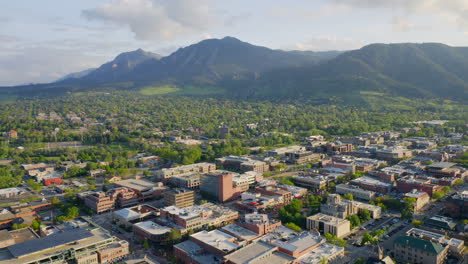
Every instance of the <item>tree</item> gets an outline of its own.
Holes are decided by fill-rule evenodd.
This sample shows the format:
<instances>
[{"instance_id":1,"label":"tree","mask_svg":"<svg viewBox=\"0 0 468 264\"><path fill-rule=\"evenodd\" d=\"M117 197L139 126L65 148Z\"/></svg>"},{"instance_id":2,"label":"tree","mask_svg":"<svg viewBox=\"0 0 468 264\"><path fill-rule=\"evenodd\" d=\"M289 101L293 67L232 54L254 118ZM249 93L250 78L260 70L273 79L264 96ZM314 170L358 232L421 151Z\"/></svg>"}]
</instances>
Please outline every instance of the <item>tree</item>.
<instances>
[{"instance_id":1,"label":"tree","mask_svg":"<svg viewBox=\"0 0 468 264\"><path fill-rule=\"evenodd\" d=\"M366 263L364 259L365 258L359 258L353 263L356 264L365 264Z\"/></svg>"},{"instance_id":2,"label":"tree","mask_svg":"<svg viewBox=\"0 0 468 264\"><path fill-rule=\"evenodd\" d=\"M79 208L74 206L67 208L66 215L68 219L70 219L75 218L79 216Z\"/></svg>"},{"instance_id":3,"label":"tree","mask_svg":"<svg viewBox=\"0 0 468 264\"><path fill-rule=\"evenodd\" d=\"M354 228L361 225L361 220L358 215L349 215L351 216L347 216L346 219L350 221L351 227L352 228Z\"/></svg>"},{"instance_id":4,"label":"tree","mask_svg":"<svg viewBox=\"0 0 468 264\"><path fill-rule=\"evenodd\" d=\"M359 217L361 220L361 222L365 222L371 219L371 215L369 211L370 210L363 209L365 210L363 210L359 213Z\"/></svg>"},{"instance_id":5,"label":"tree","mask_svg":"<svg viewBox=\"0 0 468 264\"><path fill-rule=\"evenodd\" d=\"M417 227L418 229L423 223L423 221L417 220L413 220L412 222L413 226Z\"/></svg>"},{"instance_id":6,"label":"tree","mask_svg":"<svg viewBox=\"0 0 468 264\"><path fill-rule=\"evenodd\" d=\"M336 236L329 233L326 233L325 236L326 240L330 243L341 247L345 247L346 245L346 240L339 238Z\"/></svg>"},{"instance_id":7,"label":"tree","mask_svg":"<svg viewBox=\"0 0 468 264\"><path fill-rule=\"evenodd\" d=\"M353 194L351 193L347 193L343 195L344 199L352 201L353 200L354 200Z\"/></svg>"},{"instance_id":8,"label":"tree","mask_svg":"<svg viewBox=\"0 0 468 264\"><path fill-rule=\"evenodd\" d=\"M39 231L41 224L41 222L37 219L33 219L32 223L30 227L37 232Z\"/></svg>"},{"instance_id":9,"label":"tree","mask_svg":"<svg viewBox=\"0 0 468 264\"><path fill-rule=\"evenodd\" d=\"M58 199L60 198L54 197L53 196L50 200L50 203L55 207L56 207L62 202Z\"/></svg>"},{"instance_id":10,"label":"tree","mask_svg":"<svg viewBox=\"0 0 468 264\"><path fill-rule=\"evenodd\" d=\"M181 238L181 234L179 229L175 228L172 228L168 235L168 237L169 241L174 242L180 239Z\"/></svg>"},{"instance_id":11,"label":"tree","mask_svg":"<svg viewBox=\"0 0 468 264\"><path fill-rule=\"evenodd\" d=\"M285 225L285 226L294 231L299 232L303 229L294 223L288 223L286 224Z\"/></svg>"},{"instance_id":12,"label":"tree","mask_svg":"<svg viewBox=\"0 0 468 264\"><path fill-rule=\"evenodd\" d=\"M361 242L361 245L365 245L367 243L373 244L377 243L378 239L373 236L367 232L363 235Z\"/></svg>"}]
</instances>

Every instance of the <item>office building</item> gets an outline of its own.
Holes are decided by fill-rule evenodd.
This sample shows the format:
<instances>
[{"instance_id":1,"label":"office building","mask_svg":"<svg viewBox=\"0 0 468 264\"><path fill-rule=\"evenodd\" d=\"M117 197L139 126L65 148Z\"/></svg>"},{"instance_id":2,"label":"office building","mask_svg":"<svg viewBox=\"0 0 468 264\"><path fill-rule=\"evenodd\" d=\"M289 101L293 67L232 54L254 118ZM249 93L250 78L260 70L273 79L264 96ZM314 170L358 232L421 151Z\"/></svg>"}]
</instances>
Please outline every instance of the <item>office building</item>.
<instances>
[{"instance_id":1,"label":"office building","mask_svg":"<svg viewBox=\"0 0 468 264\"><path fill-rule=\"evenodd\" d=\"M314 229L318 230L320 233L324 234L329 233L336 236L340 238L346 236L350 231L350 223L348 220L335 217L327 215L320 213L307 217L306 221L307 229L311 230Z\"/></svg>"},{"instance_id":2,"label":"office building","mask_svg":"<svg viewBox=\"0 0 468 264\"><path fill-rule=\"evenodd\" d=\"M425 264L444 264L446 259L449 246L444 246L438 243L430 241L424 239L411 236L402 236L395 239L394 244L394 256L395 260L402 263Z\"/></svg>"},{"instance_id":3,"label":"office building","mask_svg":"<svg viewBox=\"0 0 468 264\"><path fill-rule=\"evenodd\" d=\"M204 163L199 163L187 165L171 168L164 168L156 172L156 176L161 179L168 179L174 176L179 175L191 173L207 173L217 169L215 164L203 162Z\"/></svg>"},{"instance_id":4,"label":"office building","mask_svg":"<svg viewBox=\"0 0 468 264\"><path fill-rule=\"evenodd\" d=\"M195 192L192 190L180 188L175 188L169 190L164 193L164 202L166 206L170 206L173 205L181 208L188 207L194 205L195 201Z\"/></svg>"}]
</instances>

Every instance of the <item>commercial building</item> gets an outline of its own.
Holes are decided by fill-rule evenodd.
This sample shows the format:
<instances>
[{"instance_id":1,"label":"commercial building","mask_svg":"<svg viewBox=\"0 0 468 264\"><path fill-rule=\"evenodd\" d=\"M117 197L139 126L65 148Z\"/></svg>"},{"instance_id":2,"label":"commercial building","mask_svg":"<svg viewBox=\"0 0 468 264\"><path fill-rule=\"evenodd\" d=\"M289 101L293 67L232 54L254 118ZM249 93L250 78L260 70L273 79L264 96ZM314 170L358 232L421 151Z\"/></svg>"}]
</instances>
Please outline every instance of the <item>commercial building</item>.
<instances>
[{"instance_id":1,"label":"commercial building","mask_svg":"<svg viewBox=\"0 0 468 264\"><path fill-rule=\"evenodd\" d=\"M381 217L381 207L369 204L353 201L342 199L340 195L336 194L330 194L327 199L327 203L322 205L321 206L321 212L328 215L345 219L347 216L354 215L360 213L365 210L369 211L372 218L376 219Z\"/></svg>"},{"instance_id":2,"label":"commercial building","mask_svg":"<svg viewBox=\"0 0 468 264\"><path fill-rule=\"evenodd\" d=\"M245 241L247 244L260 237L260 235L240 225L236 224L230 224L220 228L220 230L230 235L235 237L240 241Z\"/></svg>"},{"instance_id":3,"label":"commercial building","mask_svg":"<svg viewBox=\"0 0 468 264\"><path fill-rule=\"evenodd\" d=\"M101 192L103 191L89 193L83 197L85 205L97 213L101 213L113 210L119 207L123 207L135 205L138 203L137 195L134 191L127 188L116 188L106 192Z\"/></svg>"},{"instance_id":4,"label":"commercial building","mask_svg":"<svg viewBox=\"0 0 468 264\"><path fill-rule=\"evenodd\" d=\"M352 194L354 198L369 201L374 199L375 197L375 192L367 190L365 190L357 186L353 185L343 184L338 184L340 185L336 185L336 193L344 195L344 194L348 193Z\"/></svg>"},{"instance_id":5,"label":"commercial building","mask_svg":"<svg viewBox=\"0 0 468 264\"><path fill-rule=\"evenodd\" d=\"M267 263L290 264L294 263L295 258L288 255L279 251L279 248L276 246L263 241L259 241L249 245L230 254L224 257L224 263L229 264L235 264L258 263Z\"/></svg>"},{"instance_id":6,"label":"commercial building","mask_svg":"<svg viewBox=\"0 0 468 264\"><path fill-rule=\"evenodd\" d=\"M185 174L175 175L170 178L170 182L178 187L190 189L198 189L201 184L200 176L201 174L197 172L195 173L189 173Z\"/></svg>"},{"instance_id":7,"label":"commercial building","mask_svg":"<svg viewBox=\"0 0 468 264\"><path fill-rule=\"evenodd\" d=\"M197 163L195 164L185 165L177 167L171 168L164 168L156 172L156 176L162 179L168 179L174 176L179 175L191 173L207 173L216 170L216 165L211 163Z\"/></svg>"},{"instance_id":8,"label":"commercial building","mask_svg":"<svg viewBox=\"0 0 468 264\"><path fill-rule=\"evenodd\" d=\"M458 223L451 218L437 215L435 216L433 216L428 219L424 221L424 225L427 226L438 229L453 230L455 230L457 224Z\"/></svg>"},{"instance_id":9,"label":"commercial building","mask_svg":"<svg viewBox=\"0 0 468 264\"><path fill-rule=\"evenodd\" d=\"M28 228L24 228L16 230L9 231L5 230L0 230L0 251L2 250L1 249L15 244L19 244L28 241L36 239L40 237L37 233L32 230L31 228L27 227Z\"/></svg>"},{"instance_id":10,"label":"commercial building","mask_svg":"<svg viewBox=\"0 0 468 264\"><path fill-rule=\"evenodd\" d=\"M407 176L397 180L397 184L396 188L397 192L403 193L407 193L415 189L419 191L425 192L432 196L434 192L443 190L443 186L438 185L434 184L429 180L421 179L416 178L412 176Z\"/></svg>"},{"instance_id":11,"label":"commercial building","mask_svg":"<svg viewBox=\"0 0 468 264\"><path fill-rule=\"evenodd\" d=\"M200 189L203 195L205 195L213 199L223 202L239 197L241 193L241 189L245 189L245 187L243 188L234 187L233 178L233 173L228 171L220 170L216 170L201 176L201 182ZM247 186L248 190L248 183L243 186Z\"/></svg>"},{"instance_id":12,"label":"commercial building","mask_svg":"<svg viewBox=\"0 0 468 264\"><path fill-rule=\"evenodd\" d=\"M0 198L5 199L16 197L18 196L26 193L26 190L17 187L13 187L13 188L0 189Z\"/></svg>"},{"instance_id":13,"label":"commercial building","mask_svg":"<svg viewBox=\"0 0 468 264\"><path fill-rule=\"evenodd\" d=\"M394 161L402 159L409 158L412 156L412 151L405 148L399 147L391 147L393 148L381 149L377 150L376 153L376 158L388 161Z\"/></svg>"},{"instance_id":14,"label":"commercial building","mask_svg":"<svg viewBox=\"0 0 468 264\"><path fill-rule=\"evenodd\" d=\"M143 221L148 220L154 218L159 214L159 210L151 206L146 204L142 205L138 205L130 208L126 208L118 210L112 212L112 219L120 225L131 226L139 221Z\"/></svg>"},{"instance_id":15,"label":"commercial building","mask_svg":"<svg viewBox=\"0 0 468 264\"><path fill-rule=\"evenodd\" d=\"M171 189L168 191L164 192L164 202L166 206L170 206L173 205L181 208L186 207L188 207L194 205L195 201L195 193L193 190L178 188L173 188L175 189Z\"/></svg>"},{"instance_id":16,"label":"commercial building","mask_svg":"<svg viewBox=\"0 0 468 264\"><path fill-rule=\"evenodd\" d=\"M366 176L365 176L358 178L350 182L351 184L356 185L364 189L384 194L391 192L392 188L393 188L393 184L384 182L379 180L378 179Z\"/></svg>"},{"instance_id":17,"label":"commercial building","mask_svg":"<svg viewBox=\"0 0 468 264\"><path fill-rule=\"evenodd\" d=\"M141 179L129 179L127 180L119 181L114 184L117 186L127 188L135 192L140 202L147 200L153 199L161 196L163 192L167 191L169 188L165 186L162 182L155 183L147 180Z\"/></svg>"},{"instance_id":18,"label":"commercial building","mask_svg":"<svg viewBox=\"0 0 468 264\"><path fill-rule=\"evenodd\" d=\"M217 264L221 263L222 259L221 257L215 255L208 252L203 248L191 240L186 241L182 242L173 246L174 250L174 255L177 260L181 263L188 264Z\"/></svg>"},{"instance_id":19,"label":"commercial building","mask_svg":"<svg viewBox=\"0 0 468 264\"><path fill-rule=\"evenodd\" d=\"M263 195L260 193L255 193L245 192L241 194L241 200L236 202L235 205L240 209L248 212L252 212L261 211L267 208L272 208L284 206L285 204L283 196L279 195Z\"/></svg>"},{"instance_id":20,"label":"commercial building","mask_svg":"<svg viewBox=\"0 0 468 264\"><path fill-rule=\"evenodd\" d=\"M313 177L309 176L293 176L293 180L296 185L312 189L316 191L325 188L333 179L330 178L326 176L321 175Z\"/></svg>"},{"instance_id":21,"label":"commercial building","mask_svg":"<svg viewBox=\"0 0 468 264\"><path fill-rule=\"evenodd\" d=\"M315 153L311 151L289 151L291 152L286 152L286 158L287 162L294 164L304 164L312 162L316 162L320 160L322 157L322 155Z\"/></svg>"},{"instance_id":22,"label":"commercial building","mask_svg":"<svg viewBox=\"0 0 468 264\"><path fill-rule=\"evenodd\" d=\"M263 214L254 213L250 214L245 214L242 220L240 220L238 224L260 235L261 236L270 232L271 232L280 226L281 226L281 221L274 219L270 219L267 214Z\"/></svg>"},{"instance_id":23,"label":"commercial building","mask_svg":"<svg viewBox=\"0 0 468 264\"><path fill-rule=\"evenodd\" d=\"M449 246L444 246L438 243L430 241L424 239L411 236L402 236L395 239L394 244L394 257L396 261L403 263L426 264L444 264L446 259Z\"/></svg>"},{"instance_id":24,"label":"commercial building","mask_svg":"<svg viewBox=\"0 0 468 264\"><path fill-rule=\"evenodd\" d=\"M293 198L301 198L305 196L307 194L308 190L305 188L300 187L291 185L283 184L277 184L276 186L281 189L288 191L292 193Z\"/></svg>"},{"instance_id":25,"label":"commercial building","mask_svg":"<svg viewBox=\"0 0 468 264\"><path fill-rule=\"evenodd\" d=\"M468 219L468 191L464 191L462 192L454 193L445 200L445 213L451 217L456 218Z\"/></svg>"},{"instance_id":26,"label":"commercial building","mask_svg":"<svg viewBox=\"0 0 468 264\"><path fill-rule=\"evenodd\" d=\"M98 227L94 227L88 229L78 228L67 230L44 237L38 238L9 246L0 250L0 264L26 264L41 263L45 264L66 263L88 264L91 263L111 263L119 261L129 254L129 243L123 240L119 240Z\"/></svg>"},{"instance_id":27,"label":"commercial building","mask_svg":"<svg viewBox=\"0 0 468 264\"><path fill-rule=\"evenodd\" d=\"M189 229L196 230L213 226L217 227L231 223L239 217L239 213L226 207L221 206L209 203L194 206L183 208L172 206L162 208L160 212L160 217L168 222L176 225L183 232Z\"/></svg>"},{"instance_id":28,"label":"commercial building","mask_svg":"<svg viewBox=\"0 0 468 264\"><path fill-rule=\"evenodd\" d=\"M161 242L167 239L168 237L168 233L172 232L171 231L171 228L164 226L158 224L153 221L148 220L150 221L144 221L136 223L133 226L133 233L135 237L136 238L140 241L149 240L147 241L154 242Z\"/></svg>"},{"instance_id":29,"label":"commercial building","mask_svg":"<svg viewBox=\"0 0 468 264\"><path fill-rule=\"evenodd\" d=\"M447 237L446 235L425 230L416 228L413 228L406 232L406 236L411 236L421 238L433 242L438 243L444 246L449 245L449 255L451 255L458 258L462 257L464 253L465 245L463 240Z\"/></svg>"},{"instance_id":30,"label":"commercial building","mask_svg":"<svg viewBox=\"0 0 468 264\"><path fill-rule=\"evenodd\" d=\"M221 257L233 252L238 249L245 244L241 244L239 240L235 237L223 232L219 230L215 230L209 231L204 230L197 233L190 235L190 240L192 241L212 254Z\"/></svg>"},{"instance_id":31,"label":"commercial building","mask_svg":"<svg viewBox=\"0 0 468 264\"><path fill-rule=\"evenodd\" d=\"M424 207L424 206L430 202L430 195L425 192L421 192L416 190L412 190L414 191L409 192L404 195L404 197L408 197L413 198L417 201L416 202L414 206L414 211L418 211Z\"/></svg>"},{"instance_id":32,"label":"commercial building","mask_svg":"<svg viewBox=\"0 0 468 264\"><path fill-rule=\"evenodd\" d=\"M294 145L292 146L284 147L266 151L265 154L268 157L276 157L287 156L285 155L289 152L304 151L306 147L298 145Z\"/></svg>"},{"instance_id":33,"label":"commercial building","mask_svg":"<svg viewBox=\"0 0 468 264\"><path fill-rule=\"evenodd\" d=\"M269 166L266 162L250 159L252 158L233 156L226 156L228 157L219 158L215 160L216 165L224 168L242 172L253 171L262 173L268 171L269 171Z\"/></svg>"},{"instance_id":34,"label":"commercial building","mask_svg":"<svg viewBox=\"0 0 468 264\"><path fill-rule=\"evenodd\" d=\"M290 203L292 201L293 197L292 193L284 188L281 188L277 186L265 186L263 187L259 187L255 188L255 192L263 195L276 196L280 196L283 198L283 202L285 205Z\"/></svg>"},{"instance_id":35,"label":"commercial building","mask_svg":"<svg viewBox=\"0 0 468 264\"><path fill-rule=\"evenodd\" d=\"M306 221L307 229L311 230L314 229L318 230L320 233L324 234L329 233L336 236L340 238L346 236L350 231L350 223L348 220L335 217L327 215L320 213L307 217Z\"/></svg>"},{"instance_id":36,"label":"commercial building","mask_svg":"<svg viewBox=\"0 0 468 264\"><path fill-rule=\"evenodd\" d=\"M468 176L468 170L466 170L460 167L456 167L456 163L448 162L438 162L428 165L426 168L428 173L438 178L448 177L455 178L462 178L462 179Z\"/></svg>"}]
</instances>

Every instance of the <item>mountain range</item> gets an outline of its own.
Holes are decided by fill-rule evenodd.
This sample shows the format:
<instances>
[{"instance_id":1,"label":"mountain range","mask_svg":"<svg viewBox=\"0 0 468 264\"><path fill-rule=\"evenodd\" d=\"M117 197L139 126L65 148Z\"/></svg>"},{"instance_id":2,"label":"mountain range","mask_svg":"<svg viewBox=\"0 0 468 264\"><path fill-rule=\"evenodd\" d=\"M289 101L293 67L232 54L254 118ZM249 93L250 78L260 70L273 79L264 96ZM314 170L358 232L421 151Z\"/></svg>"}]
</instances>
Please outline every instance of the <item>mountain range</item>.
<instances>
[{"instance_id":1,"label":"mountain range","mask_svg":"<svg viewBox=\"0 0 468 264\"><path fill-rule=\"evenodd\" d=\"M342 97L357 96L364 92L378 93L386 95L423 98L445 98L459 100L468 100L468 47L453 47L437 43L372 44L357 50L343 52L335 51L324 52L275 50L250 44L231 37L220 39L208 39L180 49L165 57L140 49L120 54L113 60L97 68L69 75L53 83L10 87L3 87L2 90L16 93L20 95L54 95L75 92L105 89L128 89L139 90L145 87L174 86L178 89L178 94L184 94L195 87L210 87L216 94L239 98L272 97L287 97L291 98L316 97L324 98L334 96Z\"/></svg>"}]
</instances>

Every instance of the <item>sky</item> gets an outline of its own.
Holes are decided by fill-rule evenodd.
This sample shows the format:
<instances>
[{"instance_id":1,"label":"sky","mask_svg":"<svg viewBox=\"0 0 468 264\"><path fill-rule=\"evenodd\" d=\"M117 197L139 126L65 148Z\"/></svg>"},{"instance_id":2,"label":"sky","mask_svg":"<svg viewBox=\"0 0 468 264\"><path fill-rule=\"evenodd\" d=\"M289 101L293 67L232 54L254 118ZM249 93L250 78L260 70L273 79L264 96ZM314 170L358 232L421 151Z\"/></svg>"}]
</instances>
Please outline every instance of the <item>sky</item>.
<instances>
[{"instance_id":1,"label":"sky","mask_svg":"<svg viewBox=\"0 0 468 264\"><path fill-rule=\"evenodd\" d=\"M70 73L96 67L112 59L120 53L140 48L166 56L177 49L208 38L221 38L229 35L250 43L276 49L321 51L328 50L346 50L357 49L372 43L439 42L454 46L468 46L468 0L238 0L40 0L0 0L0 86L50 82Z\"/></svg>"}]
</instances>

